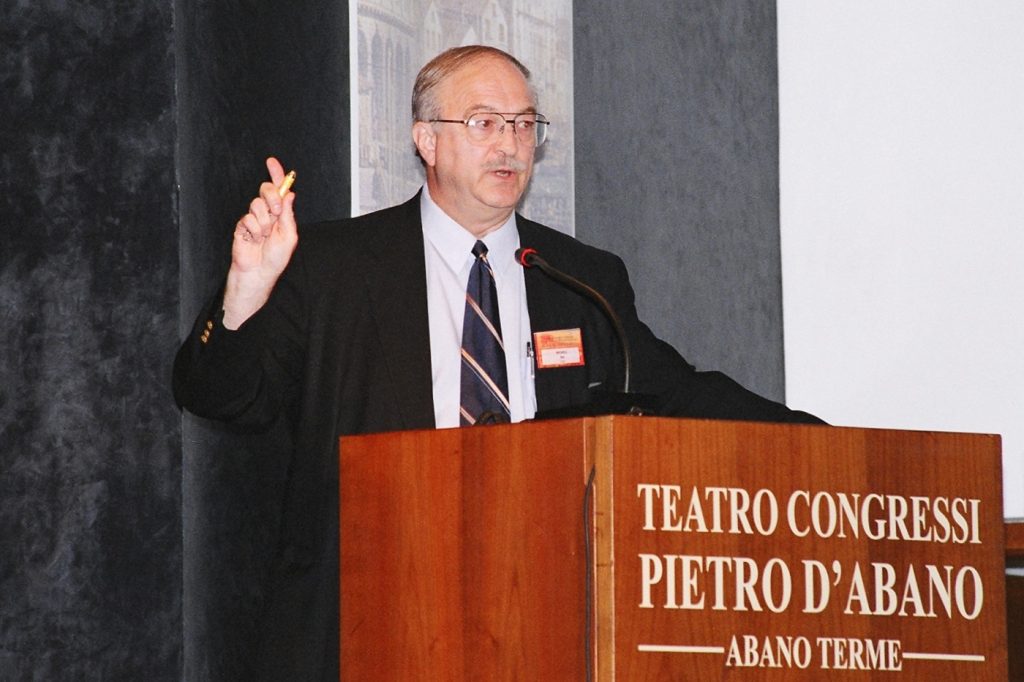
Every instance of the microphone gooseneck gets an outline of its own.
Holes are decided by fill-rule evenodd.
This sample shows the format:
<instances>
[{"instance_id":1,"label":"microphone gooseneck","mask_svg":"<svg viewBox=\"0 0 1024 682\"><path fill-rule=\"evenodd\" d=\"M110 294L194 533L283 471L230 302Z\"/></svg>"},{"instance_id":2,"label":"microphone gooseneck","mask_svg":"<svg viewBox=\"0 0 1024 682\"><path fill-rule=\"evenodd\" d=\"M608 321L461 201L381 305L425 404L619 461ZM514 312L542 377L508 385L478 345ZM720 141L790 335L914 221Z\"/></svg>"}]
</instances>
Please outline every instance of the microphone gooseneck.
<instances>
[{"instance_id":1,"label":"microphone gooseneck","mask_svg":"<svg viewBox=\"0 0 1024 682\"><path fill-rule=\"evenodd\" d=\"M515 253L515 258L518 263L525 268L536 267L554 280L579 292L598 304L605 315L610 321L619 343L622 352L624 365L622 392L627 395L630 391L631 354L626 334L620 319L605 297L592 287L572 276L552 266L533 248L524 247L519 249Z\"/></svg>"}]
</instances>

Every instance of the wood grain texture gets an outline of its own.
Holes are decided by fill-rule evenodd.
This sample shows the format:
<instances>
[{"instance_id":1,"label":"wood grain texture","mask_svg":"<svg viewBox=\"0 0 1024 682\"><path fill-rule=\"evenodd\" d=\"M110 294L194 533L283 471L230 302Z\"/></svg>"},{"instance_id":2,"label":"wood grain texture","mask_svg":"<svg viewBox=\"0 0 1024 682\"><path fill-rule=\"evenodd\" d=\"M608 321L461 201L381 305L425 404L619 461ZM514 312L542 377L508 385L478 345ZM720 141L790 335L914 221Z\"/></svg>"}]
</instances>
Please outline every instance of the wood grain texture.
<instances>
[{"instance_id":1,"label":"wood grain texture","mask_svg":"<svg viewBox=\"0 0 1024 682\"><path fill-rule=\"evenodd\" d=\"M344 679L516 680L573 678L584 668L585 558L583 550L584 426L549 424L413 432L343 439L340 472L341 508L341 674Z\"/></svg>"},{"instance_id":2,"label":"wood grain texture","mask_svg":"<svg viewBox=\"0 0 1024 682\"><path fill-rule=\"evenodd\" d=\"M348 679L583 679L588 656L585 646L587 577L582 513L586 476L593 465L596 479L591 517L595 680L778 678L883 678L898 670L909 679L1005 679L1007 674L1006 603L999 438L989 436L626 417L607 417L536 424L344 438L341 449L341 675ZM941 498L977 500L961 531L978 543L866 537L886 523L896 536L940 527L899 511L900 501ZM879 494L856 529L813 531L810 501ZM733 642L755 641L759 663L764 663L763 642L779 647L777 639L808 646L805 665L745 668L747 653L732 654ZM819 561L829 574L830 598L818 613L806 608L804 561ZM968 579L945 613L941 598L929 601L928 565L941 575L972 577L976 571L983 593ZM650 605L644 605L643 554L664 558L664 580L652 581ZM673 508L657 500L647 507L643 486L677 486L684 493ZM928 616L914 615L907 585L913 569ZM698 532L689 490L705 496L705 532ZM894 646L892 657L853 653L857 646ZM643 651L647 645L705 647L700 651ZM684 556L706 562L684 580ZM954 654L947 660L915 659L914 654ZM794 524L788 520L790 499L805 500L805 508L794 505ZM885 615L894 604L906 606L904 615ZM771 507L765 500L775 500L776 515L753 513ZM681 608L686 592L699 607ZM719 495L717 521L711 499Z\"/></svg>"}]
</instances>

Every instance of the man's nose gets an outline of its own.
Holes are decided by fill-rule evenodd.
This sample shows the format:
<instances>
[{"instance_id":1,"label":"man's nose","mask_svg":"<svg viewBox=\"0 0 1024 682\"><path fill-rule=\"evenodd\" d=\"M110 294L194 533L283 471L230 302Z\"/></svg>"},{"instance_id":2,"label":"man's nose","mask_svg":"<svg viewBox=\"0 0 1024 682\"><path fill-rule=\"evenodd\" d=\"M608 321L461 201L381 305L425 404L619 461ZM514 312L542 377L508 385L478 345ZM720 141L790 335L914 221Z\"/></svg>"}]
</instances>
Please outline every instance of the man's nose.
<instances>
[{"instance_id":1,"label":"man's nose","mask_svg":"<svg viewBox=\"0 0 1024 682\"><path fill-rule=\"evenodd\" d=\"M502 151L511 156L515 154L518 150L519 141L515 129L514 122L505 121L499 130L496 145L495 145L498 150Z\"/></svg>"}]
</instances>

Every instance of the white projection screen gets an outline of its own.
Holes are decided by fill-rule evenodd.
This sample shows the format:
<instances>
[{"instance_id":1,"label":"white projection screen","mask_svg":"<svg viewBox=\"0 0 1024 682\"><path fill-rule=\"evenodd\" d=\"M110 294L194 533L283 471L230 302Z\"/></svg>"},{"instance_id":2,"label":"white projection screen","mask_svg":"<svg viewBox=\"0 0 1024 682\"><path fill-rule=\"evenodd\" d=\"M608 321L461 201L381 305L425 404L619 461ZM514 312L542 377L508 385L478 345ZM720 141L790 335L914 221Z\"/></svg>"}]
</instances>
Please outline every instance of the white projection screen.
<instances>
[{"instance_id":1,"label":"white projection screen","mask_svg":"<svg viewBox=\"0 0 1024 682\"><path fill-rule=\"evenodd\" d=\"M849 2L779 0L781 214L787 399L836 424L1002 434L1005 516L1024 517L1024 86L1024 4L1016 0L920 0Z\"/></svg>"}]
</instances>

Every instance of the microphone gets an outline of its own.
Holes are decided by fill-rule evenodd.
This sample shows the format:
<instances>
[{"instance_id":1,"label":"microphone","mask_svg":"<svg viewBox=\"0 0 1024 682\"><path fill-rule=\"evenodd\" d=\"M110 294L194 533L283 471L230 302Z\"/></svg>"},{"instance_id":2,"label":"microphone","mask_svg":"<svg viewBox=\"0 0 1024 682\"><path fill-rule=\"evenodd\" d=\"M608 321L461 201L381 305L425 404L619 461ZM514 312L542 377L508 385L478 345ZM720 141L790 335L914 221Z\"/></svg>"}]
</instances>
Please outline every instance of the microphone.
<instances>
[{"instance_id":1,"label":"microphone","mask_svg":"<svg viewBox=\"0 0 1024 682\"><path fill-rule=\"evenodd\" d=\"M591 286L549 264L545 259L540 256L536 249L525 247L515 251L515 260L525 268L536 267L552 279L582 294L597 304L611 323L623 356L623 382L621 395L615 394L606 395L604 402L622 404L623 401L648 403L652 402L649 396L630 395L631 353L625 330L619 317L605 297ZM623 411L635 414L642 414L650 411L633 404Z\"/></svg>"}]
</instances>

